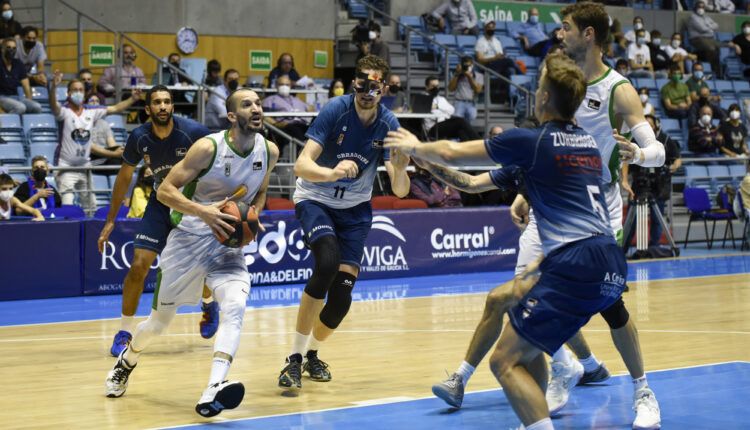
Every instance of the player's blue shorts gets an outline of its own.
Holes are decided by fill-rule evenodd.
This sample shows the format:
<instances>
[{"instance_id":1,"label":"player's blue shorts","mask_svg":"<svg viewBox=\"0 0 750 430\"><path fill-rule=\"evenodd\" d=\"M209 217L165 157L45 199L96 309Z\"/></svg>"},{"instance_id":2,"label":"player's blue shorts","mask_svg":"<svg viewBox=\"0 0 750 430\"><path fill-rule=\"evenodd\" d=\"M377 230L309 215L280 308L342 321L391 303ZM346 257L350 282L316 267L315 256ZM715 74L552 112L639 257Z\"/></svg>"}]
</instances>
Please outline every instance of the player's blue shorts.
<instances>
[{"instance_id":1,"label":"player's blue shorts","mask_svg":"<svg viewBox=\"0 0 750 430\"><path fill-rule=\"evenodd\" d=\"M541 274L540 279L509 313L511 323L519 335L546 353L551 355L581 328L595 314L607 308L617 301L623 291L627 274L627 267L623 252L617 245L613 237L601 235L575 242L553 251L544 259L540 266Z\"/></svg>"},{"instance_id":2,"label":"player's blue shorts","mask_svg":"<svg viewBox=\"0 0 750 430\"><path fill-rule=\"evenodd\" d=\"M143 217L139 225L134 241L134 248L138 248L150 250L160 254L165 247L167 238L172 228L170 217L170 209L156 199L156 191L152 191Z\"/></svg>"},{"instance_id":3,"label":"player's blue shorts","mask_svg":"<svg viewBox=\"0 0 750 430\"><path fill-rule=\"evenodd\" d=\"M309 200L304 200L295 205L296 218L300 221L305 237L306 244L313 244L318 238L328 235L335 235L338 241L341 257L341 263L351 265L359 268L364 252L364 246L372 224L372 209L370 201L345 209L334 209L317 202Z\"/></svg>"}]
</instances>

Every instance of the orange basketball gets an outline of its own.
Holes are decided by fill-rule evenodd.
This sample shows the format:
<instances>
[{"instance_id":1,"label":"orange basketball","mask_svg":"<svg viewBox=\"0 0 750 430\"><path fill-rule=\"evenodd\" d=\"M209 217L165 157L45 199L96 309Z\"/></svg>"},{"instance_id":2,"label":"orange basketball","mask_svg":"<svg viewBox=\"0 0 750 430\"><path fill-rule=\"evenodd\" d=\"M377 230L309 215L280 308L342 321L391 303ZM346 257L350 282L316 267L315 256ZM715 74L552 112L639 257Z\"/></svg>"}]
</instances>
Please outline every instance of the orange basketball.
<instances>
[{"instance_id":1,"label":"orange basketball","mask_svg":"<svg viewBox=\"0 0 750 430\"><path fill-rule=\"evenodd\" d=\"M224 245L233 248L238 248L243 247L251 242L255 239L258 229L259 224L258 215L253 207L243 202L238 202L230 201L220 210L224 213L234 216L238 221L232 224L235 230L227 239L222 239L217 236L217 240Z\"/></svg>"}]
</instances>

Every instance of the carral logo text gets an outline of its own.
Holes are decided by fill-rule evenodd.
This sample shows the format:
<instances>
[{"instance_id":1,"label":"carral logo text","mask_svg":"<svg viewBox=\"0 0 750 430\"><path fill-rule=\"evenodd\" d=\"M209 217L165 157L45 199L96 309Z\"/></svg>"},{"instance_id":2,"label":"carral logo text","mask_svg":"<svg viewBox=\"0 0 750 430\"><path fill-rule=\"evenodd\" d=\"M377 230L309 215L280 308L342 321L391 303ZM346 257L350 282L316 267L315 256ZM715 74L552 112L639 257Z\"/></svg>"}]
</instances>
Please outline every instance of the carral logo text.
<instances>
[{"instance_id":1,"label":"carral logo text","mask_svg":"<svg viewBox=\"0 0 750 430\"><path fill-rule=\"evenodd\" d=\"M462 250L484 248L490 247L490 236L496 232L494 226L484 226L481 233L466 233L452 234L444 233L444 229L440 228L433 230L430 237L433 249L438 250Z\"/></svg>"}]
</instances>

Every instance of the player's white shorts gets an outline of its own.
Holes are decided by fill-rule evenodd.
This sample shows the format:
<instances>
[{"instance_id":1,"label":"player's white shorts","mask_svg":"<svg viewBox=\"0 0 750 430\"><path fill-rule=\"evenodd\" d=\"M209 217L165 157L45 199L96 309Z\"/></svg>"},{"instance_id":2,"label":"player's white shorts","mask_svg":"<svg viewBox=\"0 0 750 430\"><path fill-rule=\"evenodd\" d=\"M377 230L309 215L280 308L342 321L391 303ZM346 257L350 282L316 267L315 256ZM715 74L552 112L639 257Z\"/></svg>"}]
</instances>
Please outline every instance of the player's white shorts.
<instances>
[{"instance_id":1,"label":"player's white shorts","mask_svg":"<svg viewBox=\"0 0 750 430\"><path fill-rule=\"evenodd\" d=\"M201 298L204 282L212 292L226 282L233 281L248 295L250 290L250 277L246 267L242 248L230 248L222 245L212 236L200 236L175 228L169 234L166 245L161 254L160 270L152 306L156 310L181 306L198 304Z\"/></svg>"},{"instance_id":2,"label":"player's white shorts","mask_svg":"<svg viewBox=\"0 0 750 430\"><path fill-rule=\"evenodd\" d=\"M618 183L605 185L603 187L605 199L610 218L610 225L614 235L619 244L622 240L623 218L623 202Z\"/></svg>"},{"instance_id":3,"label":"player's white shorts","mask_svg":"<svg viewBox=\"0 0 750 430\"><path fill-rule=\"evenodd\" d=\"M529 212L529 222L521 235L519 239L519 251L517 259L517 264L515 270L515 276L517 276L524 272L527 266L533 263L543 255L542 247L538 232L536 220L532 209Z\"/></svg>"}]
</instances>

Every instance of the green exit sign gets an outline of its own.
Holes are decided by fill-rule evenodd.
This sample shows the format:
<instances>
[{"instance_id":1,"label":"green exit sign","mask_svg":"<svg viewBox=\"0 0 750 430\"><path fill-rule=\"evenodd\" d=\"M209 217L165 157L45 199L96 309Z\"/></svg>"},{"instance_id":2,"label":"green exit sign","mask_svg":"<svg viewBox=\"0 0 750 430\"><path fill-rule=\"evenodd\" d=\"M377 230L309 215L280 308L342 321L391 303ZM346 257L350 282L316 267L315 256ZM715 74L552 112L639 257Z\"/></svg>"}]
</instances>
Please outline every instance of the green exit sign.
<instances>
[{"instance_id":1,"label":"green exit sign","mask_svg":"<svg viewBox=\"0 0 750 430\"><path fill-rule=\"evenodd\" d=\"M110 66L114 65L115 60L114 45L96 44L90 44L89 47L89 66Z\"/></svg>"},{"instance_id":2,"label":"green exit sign","mask_svg":"<svg viewBox=\"0 0 750 430\"><path fill-rule=\"evenodd\" d=\"M272 70L272 51L264 50L250 50L249 53L250 61L249 65L249 69L255 71L268 71Z\"/></svg>"}]
</instances>

